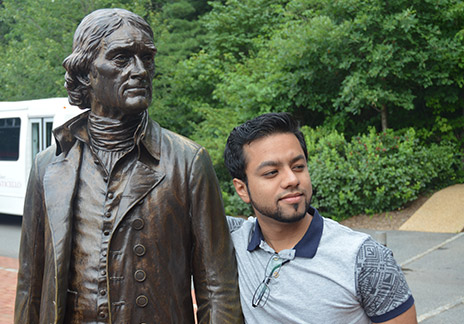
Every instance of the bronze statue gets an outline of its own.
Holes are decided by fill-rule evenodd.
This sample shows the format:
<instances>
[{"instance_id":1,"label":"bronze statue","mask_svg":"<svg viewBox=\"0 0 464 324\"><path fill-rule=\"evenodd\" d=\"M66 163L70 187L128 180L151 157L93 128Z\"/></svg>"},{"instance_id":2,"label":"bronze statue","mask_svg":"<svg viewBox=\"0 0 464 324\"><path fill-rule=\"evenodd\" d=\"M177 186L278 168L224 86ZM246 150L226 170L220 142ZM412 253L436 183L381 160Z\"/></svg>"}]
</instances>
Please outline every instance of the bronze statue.
<instances>
[{"instance_id":1,"label":"bronze statue","mask_svg":"<svg viewBox=\"0 0 464 324\"><path fill-rule=\"evenodd\" d=\"M155 49L151 27L140 17L123 9L100 9L83 18L75 33L72 53L64 61L66 86L71 104L90 109L55 130L56 145L40 153L36 159L30 175L24 212L15 313L15 324L60 323L195 323L191 294L191 277L195 286L199 323L241 323L242 319L237 284L237 270L217 180L208 154L201 146L161 127L149 118L147 109L151 101Z\"/></svg>"}]
</instances>

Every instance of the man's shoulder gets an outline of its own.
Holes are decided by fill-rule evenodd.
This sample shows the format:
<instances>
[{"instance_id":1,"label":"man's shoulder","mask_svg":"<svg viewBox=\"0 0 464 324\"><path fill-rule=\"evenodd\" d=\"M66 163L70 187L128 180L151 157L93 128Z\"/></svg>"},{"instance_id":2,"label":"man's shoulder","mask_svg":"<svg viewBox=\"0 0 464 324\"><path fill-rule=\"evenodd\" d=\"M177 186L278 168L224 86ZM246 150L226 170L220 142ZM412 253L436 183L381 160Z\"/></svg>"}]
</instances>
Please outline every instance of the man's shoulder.
<instances>
[{"instance_id":1,"label":"man's shoulder","mask_svg":"<svg viewBox=\"0 0 464 324\"><path fill-rule=\"evenodd\" d=\"M254 226L256 220L255 217L250 217L247 219L240 217L227 216L227 220L229 228L230 233L236 232L240 230L250 230L255 227Z\"/></svg>"},{"instance_id":2,"label":"man's shoulder","mask_svg":"<svg viewBox=\"0 0 464 324\"><path fill-rule=\"evenodd\" d=\"M250 217L246 218L227 216L227 220L232 241L234 245L236 253L240 255L246 252L250 240L253 234L256 222L256 217Z\"/></svg>"},{"instance_id":3,"label":"man's shoulder","mask_svg":"<svg viewBox=\"0 0 464 324\"><path fill-rule=\"evenodd\" d=\"M327 235L333 236L337 238L342 239L350 238L355 240L359 240L361 242L365 241L369 236L368 234L358 231L354 230L335 221L331 219L323 217L324 225L324 234Z\"/></svg>"},{"instance_id":4,"label":"man's shoulder","mask_svg":"<svg viewBox=\"0 0 464 324\"><path fill-rule=\"evenodd\" d=\"M318 255L325 255L329 256L335 253L349 264L352 264L355 260L356 256L366 240L370 237L368 234L353 230L331 219L323 218L324 223L321 240L318 251ZM326 253L321 254L320 251L325 251Z\"/></svg>"}]
</instances>

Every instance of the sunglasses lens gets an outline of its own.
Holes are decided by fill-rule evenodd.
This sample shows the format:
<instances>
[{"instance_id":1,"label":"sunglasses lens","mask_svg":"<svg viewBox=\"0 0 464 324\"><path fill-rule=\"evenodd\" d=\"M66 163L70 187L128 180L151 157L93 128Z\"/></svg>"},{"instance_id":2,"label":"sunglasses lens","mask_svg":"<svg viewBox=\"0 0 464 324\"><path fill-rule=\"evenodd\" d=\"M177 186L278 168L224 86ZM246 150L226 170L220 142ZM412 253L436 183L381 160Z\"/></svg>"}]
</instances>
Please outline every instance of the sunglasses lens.
<instances>
[{"instance_id":1,"label":"sunglasses lens","mask_svg":"<svg viewBox=\"0 0 464 324\"><path fill-rule=\"evenodd\" d=\"M265 304L269 296L270 292L270 290L268 286L265 282L262 282L257 288L253 297L252 304L253 308L258 306L263 307Z\"/></svg>"},{"instance_id":2,"label":"sunglasses lens","mask_svg":"<svg viewBox=\"0 0 464 324\"><path fill-rule=\"evenodd\" d=\"M272 278L277 278L279 274L280 268L282 267L283 261L278 255L273 255L269 260L265 269L265 278L257 288L253 296L252 303L252 307L263 307L266 303L268 299L270 292L269 283Z\"/></svg>"}]
</instances>

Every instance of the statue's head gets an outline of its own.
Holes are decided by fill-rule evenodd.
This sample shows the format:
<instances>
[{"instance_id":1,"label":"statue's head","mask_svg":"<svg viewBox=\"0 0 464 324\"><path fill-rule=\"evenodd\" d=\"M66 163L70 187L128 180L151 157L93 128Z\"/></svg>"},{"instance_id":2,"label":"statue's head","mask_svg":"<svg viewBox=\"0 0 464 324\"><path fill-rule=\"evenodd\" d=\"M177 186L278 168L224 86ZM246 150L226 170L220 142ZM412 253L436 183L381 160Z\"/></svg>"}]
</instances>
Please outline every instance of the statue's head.
<instances>
[{"instance_id":1,"label":"statue's head","mask_svg":"<svg viewBox=\"0 0 464 324\"><path fill-rule=\"evenodd\" d=\"M64 60L63 65L66 70L65 83L70 103L81 108L89 108L102 115L109 115L118 111L124 114L141 111L147 108L151 101L152 95L152 81L154 74L154 57L156 50L153 41L153 33L147 22L139 16L129 11L121 9L100 9L91 13L84 18L77 28L74 37L72 53Z\"/></svg>"}]
</instances>

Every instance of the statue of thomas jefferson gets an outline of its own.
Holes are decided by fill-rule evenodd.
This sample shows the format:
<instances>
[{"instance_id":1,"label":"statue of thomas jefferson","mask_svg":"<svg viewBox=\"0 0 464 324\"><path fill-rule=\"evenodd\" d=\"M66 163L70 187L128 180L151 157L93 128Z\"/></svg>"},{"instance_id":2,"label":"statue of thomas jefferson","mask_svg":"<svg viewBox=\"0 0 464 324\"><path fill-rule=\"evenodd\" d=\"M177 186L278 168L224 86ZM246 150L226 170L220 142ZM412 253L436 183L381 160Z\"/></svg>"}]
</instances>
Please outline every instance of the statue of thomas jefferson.
<instances>
[{"instance_id":1,"label":"statue of thomas jefferson","mask_svg":"<svg viewBox=\"0 0 464 324\"><path fill-rule=\"evenodd\" d=\"M155 49L151 27L140 17L123 9L100 9L83 18L75 33L72 53L64 60L66 86L71 104L90 109L53 131L57 144L38 154L31 171L24 210L15 314L15 324L58 323L84 324L93 323L194 323L191 289L192 276L196 293L198 323L241 323L242 319L237 284L237 271L217 180L209 156L203 147L181 136L162 128L148 116L147 108L151 102Z\"/></svg>"}]
</instances>

